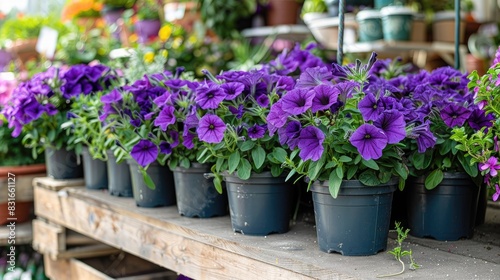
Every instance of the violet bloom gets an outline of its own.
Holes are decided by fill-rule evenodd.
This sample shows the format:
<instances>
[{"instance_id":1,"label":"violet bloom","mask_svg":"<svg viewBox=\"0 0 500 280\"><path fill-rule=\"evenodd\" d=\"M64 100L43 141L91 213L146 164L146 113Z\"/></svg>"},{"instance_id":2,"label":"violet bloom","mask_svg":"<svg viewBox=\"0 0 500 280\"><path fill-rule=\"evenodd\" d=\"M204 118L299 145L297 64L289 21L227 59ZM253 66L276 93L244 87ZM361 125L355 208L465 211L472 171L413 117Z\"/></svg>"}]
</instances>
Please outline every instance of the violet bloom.
<instances>
[{"instance_id":1,"label":"violet bloom","mask_svg":"<svg viewBox=\"0 0 500 280\"><path fill-rule=\"evenodd\" d=\"M157 159L158 153L158 148L155 144L148 140L141 140L132 148L131 152L131 156L137 163L143 167L144 167L152 163Z\"/></svg>"},{"instance_id":2,"label":"violet bloom","mask_svg":"<svg viewBox=\"0 0 500 280\"><path fill-rule=\"evenodd\" d=\"M305 112L312 107L312 101L315 94L309 93L309 89L303 88L295 88L282 97L281 101L282 103L282 109L286 112L291 115L299 115Z\"/></svg>"},{"instance_id":3,"label":"violet bloom","mask_svg":"<svg viewBox=\"0 0 500 280\"><path fill-rule=\"evenodd\" d=\"M216 109L226 96L223 89L217 84L213 83L205 83L198 87L196 91L196 96L195 100L202 109Z\"/></svg>"},{"instance_id":4,"label":"violet bloom","mask_svg":"<svg viewBox=\"0 0 500 280\"><path fill-rule=\"evenodd\" d=\"M330 81L333 77L333 76L329 70L325 67L316 67L312 68L309 68L304 71L300 76L297 82L296 87L301 88L311 88L320 85L324 83L330 83Z\"/></svg>"},{"instance_id":5,"label":"violet bloom","mask_svg":"<svg viewBox=\"0 0 500 280\"><path fill-rule=\"evenodd\" d=\"M264 137L266 130L266 125L261 125L255 124L247 129L248 136L252 139L258 139Z\"/></svg>"},{"instance_id":6,"label":"violet bloom","mask_svg":"<svg viewBox=\"0 0 500 280\"><path fill-rule=\"evenodd\" d=\"M298 121L290 121L287 126L281 127L278 131L279 140L281 145L283 145L287 144L291 150L293 150L298 146L300 133L302 128L301 123Z\"/></svg>"},{"instance_id":7,"label":"violet bloom","mask_svg":"<svg viewBox=\"0 0 500 280\"><path fill-rule=\"evenodd\" d=\"M469 117L471 115L471 111L464 107L451 103L453 104L450 104L441 111L441 117L445 123L448 127L452 128L456 126L462 126Z\"/></svg>"},{"instance_id":8,"label":"violet bloom","mask_svg":"<svg viewBox=\"0 0 500 280\"><path fill-rule=\"evenodd\" d=\"M323 84L317 86L313 88L314 97L312 101L311 110L314 113L318 111L325 110L329 109L333 104L337 102L340 91L336 86Z\"/></svg>"},{"instance_id":9,"label":"violet bloom","mask_svg":"<svg viewBox=\"0 0 500 280\"><path fill-rule=\"evenodd\" d=\"M169 143L165 141L162 141L159 146L160 152L163 154L167 154L167 155L172 153L173 149L172 145Z\"/></svg>"},{"instance_id":10,"label":"violet bloom","mask_svg":"<svg viewBox=\"0 0 500 280\"><path fill-rule=\"evenodd\" d=\"M283 107L282 99L281 99L272 106L269 113L266 119L267 120L269 132L272 137L276 131L276 130L282 127L286 124L289 114L283 110L282 105Z\"/></svg>"},{"instance_id":11,"label":"violet bloom","mask_svg":"<svg viewBox=\"0 0 500 280\"><path fill-rule=\"evenodd\" d=\"M263 108L267 108L268 107L270 102L267 94L261 94L257 96L256 100L257 104Z\"/></svg>"},{"instance_id":12,"label":"violet bloom","mask_svg":"<svg viewBox=\"0 0 500 280\"><path fill-rule=\"evenodd\" d=\"M311 159L312 161L316 161L320 159L323 153L324 149L323 144L325 136L323 132L318 128L314 126L309 126L304 128L300 133L298 144L298 148L300 149L299 155L301 159L305 161Z\"/></svg>"},{"instance_id":13,"label":"violet bloom","mask_svg":"<svg viewBox=\"0 0 500 280\"><path fill-rule=\"evenodd\" d=\"M166 131L168 125L173 124L175 123L176 119L175 115L174 114L175 109L174 106L165 106L160 112L157 117L154 121L154 125L160 127L161 130Z\"/></svg>"},{"instance_id":14,"label":"violet bloom","mask_svg":"<svg viewBox=\"0 0 500 280\"><path fill-rule=\"evenodd\" d=\"M239 82L229 82L224 84L223 84L220 86L226 95L225 98L227 100L233 100L239 96L243 91L245 87L244 84L243 84Z\"/></svg>"},{"instance_id":15,"label":"violet bloom","mask_svg":"<svg viewBox=\"0 0 500 280\"><path fill-rule=\"evenodd\" d=\"M381 129L385 134L387 136L388 144L393 144L398 143L406 137L406 132L405 127L406 125L403 114L398 111L394 110L389 110L383 112L377 119L373 124L377 127Z\"/></svg>"},{"instance_id":16,"label":"violet bloom","mask_svg":"<svg viewBox=\"0 0 500 280\"><path fill-rule=\"evenodd\" d=\"M101 102L105 104L108 104L117 103L123 99L122 95L121 94L117 89L113 89L112 91L107 94L102 96L101 98Z\"/></svg>"},{"instance_id":17,"label":"violet bloom","mask_svg":"<svg viewBox=\"0 0 500 280\"><path fill-rule=\"evenodd\" d=\"M430 129L430 123L431 122L427 121L426 122L414 127L411 131L409 136L407 137L411 138L416 139L418 151L420 153L424 153L427 149L432 148L433 148L436 143L437 138L433 134Z\"/></svg>"},{"instance_id":18,"label":"violet bloom","mask_svg":"<svg viewBox=\"0 0 500 280\"><path fill-rule=\"evenodd\" d=\"M484 127L488 128L492 126L493 124L494 117L491 113L486 115L484 111L478 108L474 109L476 110L473 110L468 120L469 121L467 121L471 128L477 131Z\"/></svg>"},{"instance_id":19,"label":"violet bloom","mask_svg":"<svg viewBox=\"0 0 500 280\"><path fill-rule=\"evenodd\" d=\"M207 114L201 118L199 122L199 125L197 129L198 138L202 141L209 143L220 143L224 137L224 133L226 129L226 125L225 124L220 117L212 114Z\"/></svg>"},{"instance_id":20,"label":"violet bloom","mask_svg":"<svg viewBox=\"0 0 500 280\"><path fill-rule=\"evenodd\" d=\"M500 170L500 164L498 164L498 160L496 157L492 156L484 163L479 163L479 165L478 166L480 171L484 171L489 169L488 174L492 177L496 177L498 173L498 170Z\"/></svg>"},{"instance_id":21,"label":"violet bloom","mask_svg":"<svg viewBox=\"0 0 500 280\"><path fill-rule=\"evenodd\" d=\"M162 106L170 102L171 102L172 96L168 91L165 91L165 92L154 99L153 101L156 105L161 107Z\"/></svg>"},{"instance_id":22,"label":"violet bloom","mask_svg":"<svg viewBox=\"0 0 500 280\"><path fill-rule=\"evenodd\" d=\"M364 120L367 121L373 121L377 119L382 113L384 109L381 103L377 100L373 94L369 93L359 102L358 106L359 110L362 115Z\"/></svg>"},{"instance_id":23,"label":"violet bloom","mask_svg":"<svg viewBox=\"0 0 500 280\"><path fill-rule=\"evenodd\" d=\"M373 159L377 159L381 157L383 149L387 146L388 141L387 137L383 131L375 126L371 124L363 124L353 133L349 140L354 147L356 147L363 159L368 160Z\"/></svg>"},{"instance_id":24,"label":"violet bloom","mask_svg":"<svg viewBox=\"0 0 500 280\"><path fill-rule=\"evenodd\" d=\"M194 144L193 141L196 136L196 134L191 132L192 131L184 131L183 134L183 146L189 150L194 148Z\"/></svg>"},{"instance_id":25,"label":"violet bloom","mask_svg":"<svg viewBox=\"0 0 500 280\"><path fill-rule=\"evenodd\" d=\"M498 184L495 184L495 192L492 197L493 202L494 201L497 201L500 196L500 188Z\"/></svg>"},{"instance_id":26,"label":"violet bloom","mask_svg":"<svg viewBox=\"0 0 500 280\"><path fill-rule=\"evenodd\" d=\"M233 106L228 106L229 111L234 115L235 115L237 119L241 119L243 115L244 111L244 107L243 104L240 104L237 109Z\"/></svg>"}]
</instances>

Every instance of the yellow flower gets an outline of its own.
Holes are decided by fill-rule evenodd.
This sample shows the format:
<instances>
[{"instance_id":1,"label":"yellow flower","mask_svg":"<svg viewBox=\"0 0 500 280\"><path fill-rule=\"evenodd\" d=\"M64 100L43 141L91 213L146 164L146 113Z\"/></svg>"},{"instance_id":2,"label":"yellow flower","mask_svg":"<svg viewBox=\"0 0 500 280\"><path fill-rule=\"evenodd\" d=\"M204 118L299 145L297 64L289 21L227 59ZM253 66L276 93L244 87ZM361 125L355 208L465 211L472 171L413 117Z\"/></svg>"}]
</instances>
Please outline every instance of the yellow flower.
<instances>
[{"instance_id":1,"label":"yellow flower","mask_svg":"<svg viewBox=\"0 0 500 280\"><path fill-rule=\"evenodd\" d=\"M193 45L198 41L197 38L197 36L193 35L191 35L191 37L190 35L188 39L189 43L191 43Z\"/></svg>"},{"instance_id":2,"label":"yellow flower","mask_svg":"<svg viewBox=\"0 0 500 280\"><path fill-rule=\"evenodd\" d=\"M167 41L170 37L172 33L172 29L171 26L167 25L164 25L160 30L158 35L159 35L160 40L165 41Z\"/></svg>"},{"instance_id":3,"label":"yellow flower","mask_svg":"<svg viewBox=\"0 0 500 280\"><path fill-rule=\"evenodd\" d=\"M153 62L155 55L153 52L148 52L146 53L145 53L143 58L145 62L149 64L149 63Z\"/></svg>"},{"instance_id":4,"label":"yellow flower","mask_svg":"<svg viewBox=\"0 0 500 280\"><path fill-rule=\"evenodd\" d=\"M162 51L161 49L160 55L166 58L168 57L168 50L164 49Z\"/></svg>"}]
</instances>

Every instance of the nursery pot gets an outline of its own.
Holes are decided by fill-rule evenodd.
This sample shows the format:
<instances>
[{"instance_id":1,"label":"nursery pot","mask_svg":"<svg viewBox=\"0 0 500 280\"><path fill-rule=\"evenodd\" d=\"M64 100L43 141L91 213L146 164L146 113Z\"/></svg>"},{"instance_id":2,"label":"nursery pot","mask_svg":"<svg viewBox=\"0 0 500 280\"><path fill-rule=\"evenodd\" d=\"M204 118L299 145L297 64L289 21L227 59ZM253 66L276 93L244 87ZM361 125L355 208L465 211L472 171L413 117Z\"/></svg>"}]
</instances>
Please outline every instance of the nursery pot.
<instances>
[{"instance_id":1,"label":"nursery pot","mask_svg":"<svg viewBox=\"0 0 500 280\"><path fill-rule=\"evenodd\" d=\"M270 172L264 172L259 174L253 173L248 180L243 180L234 175L225 174L224 178L226 182L231 220L233 230L242 234L264 236L273 233L286 233L289 229L289 224L291 208L291 196L292 190L290 185L286 182L284 177L273 177Z\"/></svg>"},{"instance_id":2,"label":"nursery pot","mask_svg":"<svg viewBox=\"0 0 500 280\"><path fill-rule=\"evenodd\" d=\"M178 167L172 170L174 178L177 203L179 214L188 217L193 217L206 218L226 215L228 211L227 199L227 195L222 195L218 193L213 184L213 178L205 178L204 174L210 172L210 165L194 163L192 163L190 168L186 168Z\"/></svg>"},{"instance_id":3,"label":"nursery pot","mask_svg":"<svg viewBox=\"0 0 500 280\"><path fill-rule=\"evenodd\" d=\"M386 41L406 41L410 40L411 33L412 27L413 16L414 12L410 9L405 7L399 6L389 6L381 9L382 23L383 34Z\"/></svg>"},{"instance_id":4,"label":"nursery pot","mask_svg":"<svg viewBox=\"0 0 500 280\"><path fill-rule=\"evenodd\" d=\"M137 206L149 208L174 205L175 203L175 190L172 172L170 170L167 166L162 166L156 162L149 165L147 173L155 184L155 189L151 189L147 186L139 169L139 166L135 160L131 159L127 160L128 165L129 164L134 198Z\"/></svg>"},{"instance_id":5,"label":"nursery pot","mask_svg":"<svg viewBox=\"0 0 500 280\"><path fill-rule=\"evenodd\" d=\"M112 151L107 151L108 159L107 163L108 181L108 188L110 194L116 196L131 197L133 196L131 179L129 165L125 162L117 163L114 155Z\"/></svg>"},{"instance_id":6,"label":"nursery pot","mask_svg":"<svg viewBox=\"0 0 500 280\"><path fill-rule=\"evenodd\" d=\"M297 24L298 15L301 7L298 1L294 0L269 0L268 6L267 17L267 25L272 26L278 25L293 24Z\"/></svg>"},{"instance_id":7,"label":"nursery pot","mask_svg":"<svg viewBox=\"0 0 500 280\"><path fill-rule=\"evenodd\" d=\"M359 35L359 42L368 42L383 39L382 24L381 16L379 11L375 10L363 10L358 12L356 16L356 21L357 19L359 25L358 29Z\"/></svg>"},{"instance_id":8,"label":"nursery pot","mask_svg":"<svg viewBox=\"0 0 500 280\"><path fill-rule=\"evenodd\" d=\"M161 22L158 20L140 20L135 23L136 34L138 35L138 39L139 43L144 43L148 42L150 38L154 38L158 36L158 33L161 27Z\"/></svg>"},{"instance_id":9,"label":"nursery pot","mask_svg":"<svg viewBox=\"0 0 500 280\"><path fill-rule=\"evenodd\" d=\"M433 41L440 42L444 42L455 43L455 16L456 16L454 11L443 11L435 13L432 23L432 33ZM461 20L460 27L460 35L459 33L460 43L464 43L465 33L466 24L464 20Z\"/></svg>"},{"instance_id":10,"label":"nursery pot","mask_svg":"<svg viewBox=\"0 0 500 280\"><path fill-rule=\"evenodd\" d=\"M124 10L123 8L113 7L106 6L101 12L105 21L107 25L111 27L112 34L115 39L120 39L120 34L121 30L118 25L117 22L122 16Z\"/></svg>"},{"instance_id":11,"label":"nursery pot","mask_svg":"<svg viewBox=\"0 0 500 280\"><path fill-rule=\"evenodd\" d=\"M357 180L343 180L338 196L335 200L329 192L328 181L321 183L315 182L311 188L315 213L316 227L319 249L328 253L337 252L347 256L373 255L386 249L390 223L391 207L393 195L399 180L395 178L387 183L376 186L366 186Z\"/></svg>"},{"instance_id":12,"label":"nursery pot","mask_svg":"<svg viewBox=\"0 0 500 280\"><path fill-rule=\"evenodd\" d=\"M68 151L64 148L58 150L51 148L47 147L45 150L45 159L47 171L47 175L55 179L68 179L83 178L83 166L79 158L74 151Z\"/></svg>"},{"instance_id":13,"label":"nursery pot","mask_svg":"<svg viewBox=\"0 0 500 280\"><path fill-rule=\"evenodd\" d=\"M106 189L108 186L108 181L107 166L106 162L98 159L94 159L89 152L88 147L83 147L82 154L83 159L83 163L84 179L86 188L91 189Z\"/></svg>"},{"instance_id":14,"label":"nursery pot","mask_svg":"<svg viewBox=\"0 0 500 280\"><path fill-rule=\"evenodd\" d=\"M438 240L442 240L453 241L462 238L471 238L475 224L476 212L478 200L479 188L466 173L444 173L444 179L437 187L431 190L427 190L424 185L425 179L423 176L410 178L407 183L407 198L408 226L410 229L410 234L417 237L429 237Z\"/></svg>"}]
</instances>

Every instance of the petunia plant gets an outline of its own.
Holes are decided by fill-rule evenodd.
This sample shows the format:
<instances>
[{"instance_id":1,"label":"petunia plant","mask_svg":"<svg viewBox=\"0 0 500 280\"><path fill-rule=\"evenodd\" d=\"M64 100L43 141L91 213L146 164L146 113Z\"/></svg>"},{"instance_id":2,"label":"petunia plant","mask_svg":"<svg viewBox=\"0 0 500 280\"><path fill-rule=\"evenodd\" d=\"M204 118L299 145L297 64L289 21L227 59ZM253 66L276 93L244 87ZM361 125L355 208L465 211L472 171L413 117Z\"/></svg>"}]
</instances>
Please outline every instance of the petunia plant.
<instances>
[{"instance_id":1,"label":"petunia plant","mask_svg":"<svg viewBox=\"0 0 500 280\"><path fill-rule=\"evenodd\" d=\"M66 148L68 150L81 149L81 144L72 141L73 135L67 133L60 127L66 120L72 102L78 95L89 95L109 87L116 76L111 75L108 67L101 65L88 66L84 65L75 65L68 68L51 68L44 72L37 74L28 81L20 84L14 91L12 98L2 111L6 118L9 125L13 129L12 136L17 137L24 131L23 143L32 149L32 155L36 158L38 154L42 153L46 147L52 147L56 149Z\"/></svg>"},{"instance_id":2,"label":"petunia plant","mask_svg":"<svg viewBox=\"0 0 500 280\"><path fill-rule=\"evenodd\" d=\"M491 126L493 117L491 114L486 114L474 101L474 97L467 87L468 80L466 75L450 67L443 67L430 72L423 70L416 74L401 76L387 81L389 85L397 88L393 90L401 95L401 101L409 110L406 119L413 128L410 133L410 140L405 142L406 146L404 150L407 156L411 174L415 176L425 176L425 187L432 190L443 180L444 172L467 172L473 179L479 175L476 163L472 161L470 157L466 157L466 153L457 148L457 141L451 137L453 128L459 128L466 133L472 133Z\"/></svg>"},{"instance_id":3,"label":"petunia plant","mask_svg":"<svg viewBox=\"0 0 500 280\"><path fill-rule=\"evenodd\" d=\"M472 163L478 163L479 172L484 176L484 182L492 190L492 200L497 201L500 196L500 179L498 173L500 169L499 139L500 133L500 48L493 63L487 73L480 77L476 71L469 75L470 81L468 85L469 89L474 93L476 105L483 109L489 120L488 125L484 125L481 129L473 131L467 130L463 127L454 127L451 138L459 143L455 148L466 153Z\"/></svg>"},{"instance_id":4,"label":"petunia plant","mask_svg":"<svg viewBox=\"0 0 500 280\"><path fill-rule=\"evenodd\" d=\"M317 181L328 181L330 193L333 197L337 197L342 180L358 179L365 185L372 186L387 182L394 177L399 177L401 186L409 174L401 154L402 142L406 137L408 126L405 120L406 109L390 91L376 91L377 86L369 82L369 71L376 60L376 54L372 54L368 63L364 65L358 60L355 65L343 66L334 64L333 71L325 67L311 67L302 72L294 88L273 104L267 117L268 128L272 134L276 133L281 144L289 149L290 153L283 164L290 169L289 178L298 173L298 178L307 177L310 183Z\"/></svg>"}]
</instances>

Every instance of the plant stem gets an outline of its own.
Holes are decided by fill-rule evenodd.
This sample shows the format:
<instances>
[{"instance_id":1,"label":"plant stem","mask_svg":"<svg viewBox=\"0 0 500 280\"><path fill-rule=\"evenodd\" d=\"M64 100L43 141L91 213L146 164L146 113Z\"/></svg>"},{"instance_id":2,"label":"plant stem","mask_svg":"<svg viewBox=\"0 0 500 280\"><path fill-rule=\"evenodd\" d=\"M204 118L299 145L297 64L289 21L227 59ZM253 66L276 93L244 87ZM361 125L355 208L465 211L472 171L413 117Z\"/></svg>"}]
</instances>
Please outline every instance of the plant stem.
<instances>
[{"instance_id":1,"label":"plant stem","mask_svg":"<svg viewBox=\"0 0 500 280\"><path fill-rule=\"evenodd\" d=\"M405 266L404 262L400 259L398 257L398 261L402 264L402 270L396 273L390 274L381 275L375 276L378 278L391 277L395 276L400 275L405 271Z\"/></svg>"}]
</instances>

